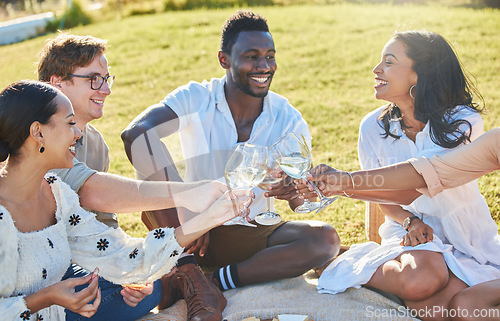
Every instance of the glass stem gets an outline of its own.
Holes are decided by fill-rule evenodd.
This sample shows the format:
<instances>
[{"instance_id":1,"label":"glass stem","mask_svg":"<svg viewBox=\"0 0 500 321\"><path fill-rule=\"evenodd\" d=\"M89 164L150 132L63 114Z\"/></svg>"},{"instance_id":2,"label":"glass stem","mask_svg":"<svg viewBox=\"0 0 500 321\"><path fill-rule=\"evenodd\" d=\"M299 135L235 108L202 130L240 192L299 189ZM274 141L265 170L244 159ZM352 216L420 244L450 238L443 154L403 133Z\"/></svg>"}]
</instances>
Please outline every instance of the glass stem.
<instances>
[{"instance_id":1,"label":"glass stem","mask_svg":"<svg viewBox=\"0 0 500 321\"><path fill-rule=\"evenodd\" d=\"M311 181L306 179L306 180L313 188L315 192L320 199L320 201L324 199L326 197L323 194L315 184Z\"/></svg>"},{"instance_id":2,"label":"glass stem","mask_svg":"<svg viewBox=\"0 0 500 321\"><path fill-rule=\"evenodd\" d=\"M270 197L267 197L267 211L265 212L270 213Z\"/></svg>"}]
</instances>

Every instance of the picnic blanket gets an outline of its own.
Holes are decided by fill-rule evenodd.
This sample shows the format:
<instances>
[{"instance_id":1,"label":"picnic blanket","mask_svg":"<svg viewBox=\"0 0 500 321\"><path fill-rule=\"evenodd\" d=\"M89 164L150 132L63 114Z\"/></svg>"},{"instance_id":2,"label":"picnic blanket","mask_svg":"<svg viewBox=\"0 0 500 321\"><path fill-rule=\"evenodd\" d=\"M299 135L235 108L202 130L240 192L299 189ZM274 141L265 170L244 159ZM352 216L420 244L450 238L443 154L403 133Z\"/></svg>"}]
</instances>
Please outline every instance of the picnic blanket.
<instances>
[{"instance_id":1,"label":"picnic blanket","mask_svg":"<svg viewBox=\"0 0 500 321\"><path fill-rule=\"evenodd\" d=\"M271 319L280 314L295 314L308 315L310 320L321 321L347 320L351 321L362 320L387 320L402 321L417 320L406 308L378 293L365 288L351 289L335 295L318 293L316 288L318 279L312 270L298 277L261 284L225 291L224 294L228 302L223 314L224 320L231 321L240 321L245 318L253 316L262 319ZM172 306L161 311L155 310L139 320L146 321L168 320L173 321L187 321L185 300L181 300Z\"/></svg>"}]
</instances>

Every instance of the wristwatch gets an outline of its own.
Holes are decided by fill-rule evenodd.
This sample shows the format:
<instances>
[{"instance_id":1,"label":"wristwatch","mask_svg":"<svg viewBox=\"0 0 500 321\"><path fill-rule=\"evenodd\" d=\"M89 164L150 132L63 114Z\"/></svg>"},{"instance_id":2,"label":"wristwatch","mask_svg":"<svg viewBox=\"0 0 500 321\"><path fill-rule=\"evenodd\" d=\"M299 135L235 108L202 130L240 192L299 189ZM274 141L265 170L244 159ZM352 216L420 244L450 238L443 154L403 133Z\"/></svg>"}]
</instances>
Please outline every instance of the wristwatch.
<instances>
[{"instance_id":1,"label":"wristwatch","mask_svg":"<svg viewBox=\"0 0 500 321\"><path fill-rule=\"evenodd\" d=\"M413 216L407 217L404 219L403 224L403 228L407 231L409 230L411 223L414 219L418 219L420 218L414 215Z\"/></svg>"}]
</instances>

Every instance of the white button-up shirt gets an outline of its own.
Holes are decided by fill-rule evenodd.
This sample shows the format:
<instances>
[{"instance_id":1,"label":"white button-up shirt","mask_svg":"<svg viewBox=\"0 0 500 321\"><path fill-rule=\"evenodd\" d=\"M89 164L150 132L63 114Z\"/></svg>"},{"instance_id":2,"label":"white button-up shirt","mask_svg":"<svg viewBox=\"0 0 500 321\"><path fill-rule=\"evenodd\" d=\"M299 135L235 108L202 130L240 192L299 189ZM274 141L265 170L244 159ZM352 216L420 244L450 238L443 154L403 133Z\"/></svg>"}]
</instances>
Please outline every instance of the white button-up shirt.
<instances>
[{"instance_id":1,"label":"white button-up shirt","mask_svg":"<svg viewBox=\"0 0 500 321\"><path fill-rule=\"evenodd\" d=\"M225 167L231 151L238 143L238 133L230 110L225 97L224 87L226 76L199 83L193 81L180 87L165 97L162 103L171 108L179 118L179 133L183 155L186 167L185 181L194 181L208 179L223 180ZM265 146L270 146L274 143L283 135L290 132L302 133L310 146L311 136L307 124L299 111L292 107L287 99L273 92L269 91L264 99L263 110L254 123L248 143ZM261 190L255 187L256 198L251 208L250 219L266 210L266 201Z\"/></svg>"}]
</instances>

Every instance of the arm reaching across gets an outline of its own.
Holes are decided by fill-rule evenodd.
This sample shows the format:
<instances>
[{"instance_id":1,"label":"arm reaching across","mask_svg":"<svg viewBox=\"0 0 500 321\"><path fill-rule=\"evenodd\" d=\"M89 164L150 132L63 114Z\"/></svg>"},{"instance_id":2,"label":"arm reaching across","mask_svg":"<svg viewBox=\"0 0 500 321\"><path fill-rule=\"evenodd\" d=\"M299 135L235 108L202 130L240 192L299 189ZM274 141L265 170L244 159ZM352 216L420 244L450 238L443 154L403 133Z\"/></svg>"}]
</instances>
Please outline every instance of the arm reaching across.
<instances>
[{"instance_id":1,"label":"arm reaching across","mask_svg":"<svg viewBox=\"0 0 500 321\"><path fill-rule=\"evenodd\" d=\"M467 145L439 156L434 156L428 159L424 157L415 158L408 161L384 167L369 170L348 172L338 170L323 164L319 165L313 169L308 177L312 181L317 182L317 186L327 195L337 194L342 195L345 191L348 195L354 192L353 198L378 202L392 202L400 204L407 204L396 198L390 190L407 190L416 189L432 197L444 189L456 187L471 181L493 171L500 169L500 127L487 132L474 141ZM300 193L306 193L312 190L312 187L307 187L303 180L298 187Z\"/></svg>"},{"instance_id":2,"label":"arm reaching across","mask_svg":"<svg viewBox=\"0 0 500 321\"><path fill-rule=\"evenodd\" d=\"M177 207L185 207L196 212L201 212L205 210L227 190L227 185L216 181L203 181L190 183L143 181L126 178L111 174L98 172L90 177L83 185L78 192L80 199L81 205L95 210L113 212L133 212L145 210L152 210ZM192 201L196 198L196 202Z\"/></svg>"},{"instance_id":3,"label":"arm reaching across","mask_svg":"<svg viewBox=\"0 0 500 321\"><path fill-rule=\"evenodd\" d=\"M118 284L151 282L168 273L175 264L183 248L212 228L220 225L226 221L238 216L246 214L254 196L248 190L234 190L225 192L213 205L203 212L176 229L168 228L159 228L149 232L145 239L132 238L128 236L120 229L110 228L96 220L92 214L75 205L67 211L68 234L74 262L88 270L92 270L98 266L103 277L110 281Z\"/></svg>"},{"instance_id":4,"label":"arm reaching across","mask_svg":"<svg viewBox=\"0 0 500 321\"><path fill-rule=\"evenodd\" d=\"M422 185L419 181L419 187L428 187L418 190L431 197L437 194L444 189L456 187L469 182L491 172L500 169L500 128L495 128L482 135L469 144L461 148L439 156L435 156L428 159L422 157L408 161L426 182Z\"/></svg>"},{"instance_id":5,"label":"arm reaching across","mask_svg":"<svg viewBox=\"0 0 500 321\"><path fill-rule=\"evenodd\" d=\"M401 164L384 167L387 171L380 174L382 168L363 171L347 172L341 171L324 164L321 164L312 169L307 178L316 183L317 187L327 196L336 195L346 196L356 199L380 203L405 204L409 204L422 194L409 187L396 194L389 190L392 188L385 188L397 181L392 179L397 176L393 175L393 171L396 171L398 175L405 175L410 174L414 175L416 179L423 179L420 175L414 171L412 166L406 163L402 163L403 166L395 167ZM297 186L298 191L307 198L314 194L312 186L304 180L299 180ZM385 180L387 174L388 181Z\"/></svg>"}]
</instances>

